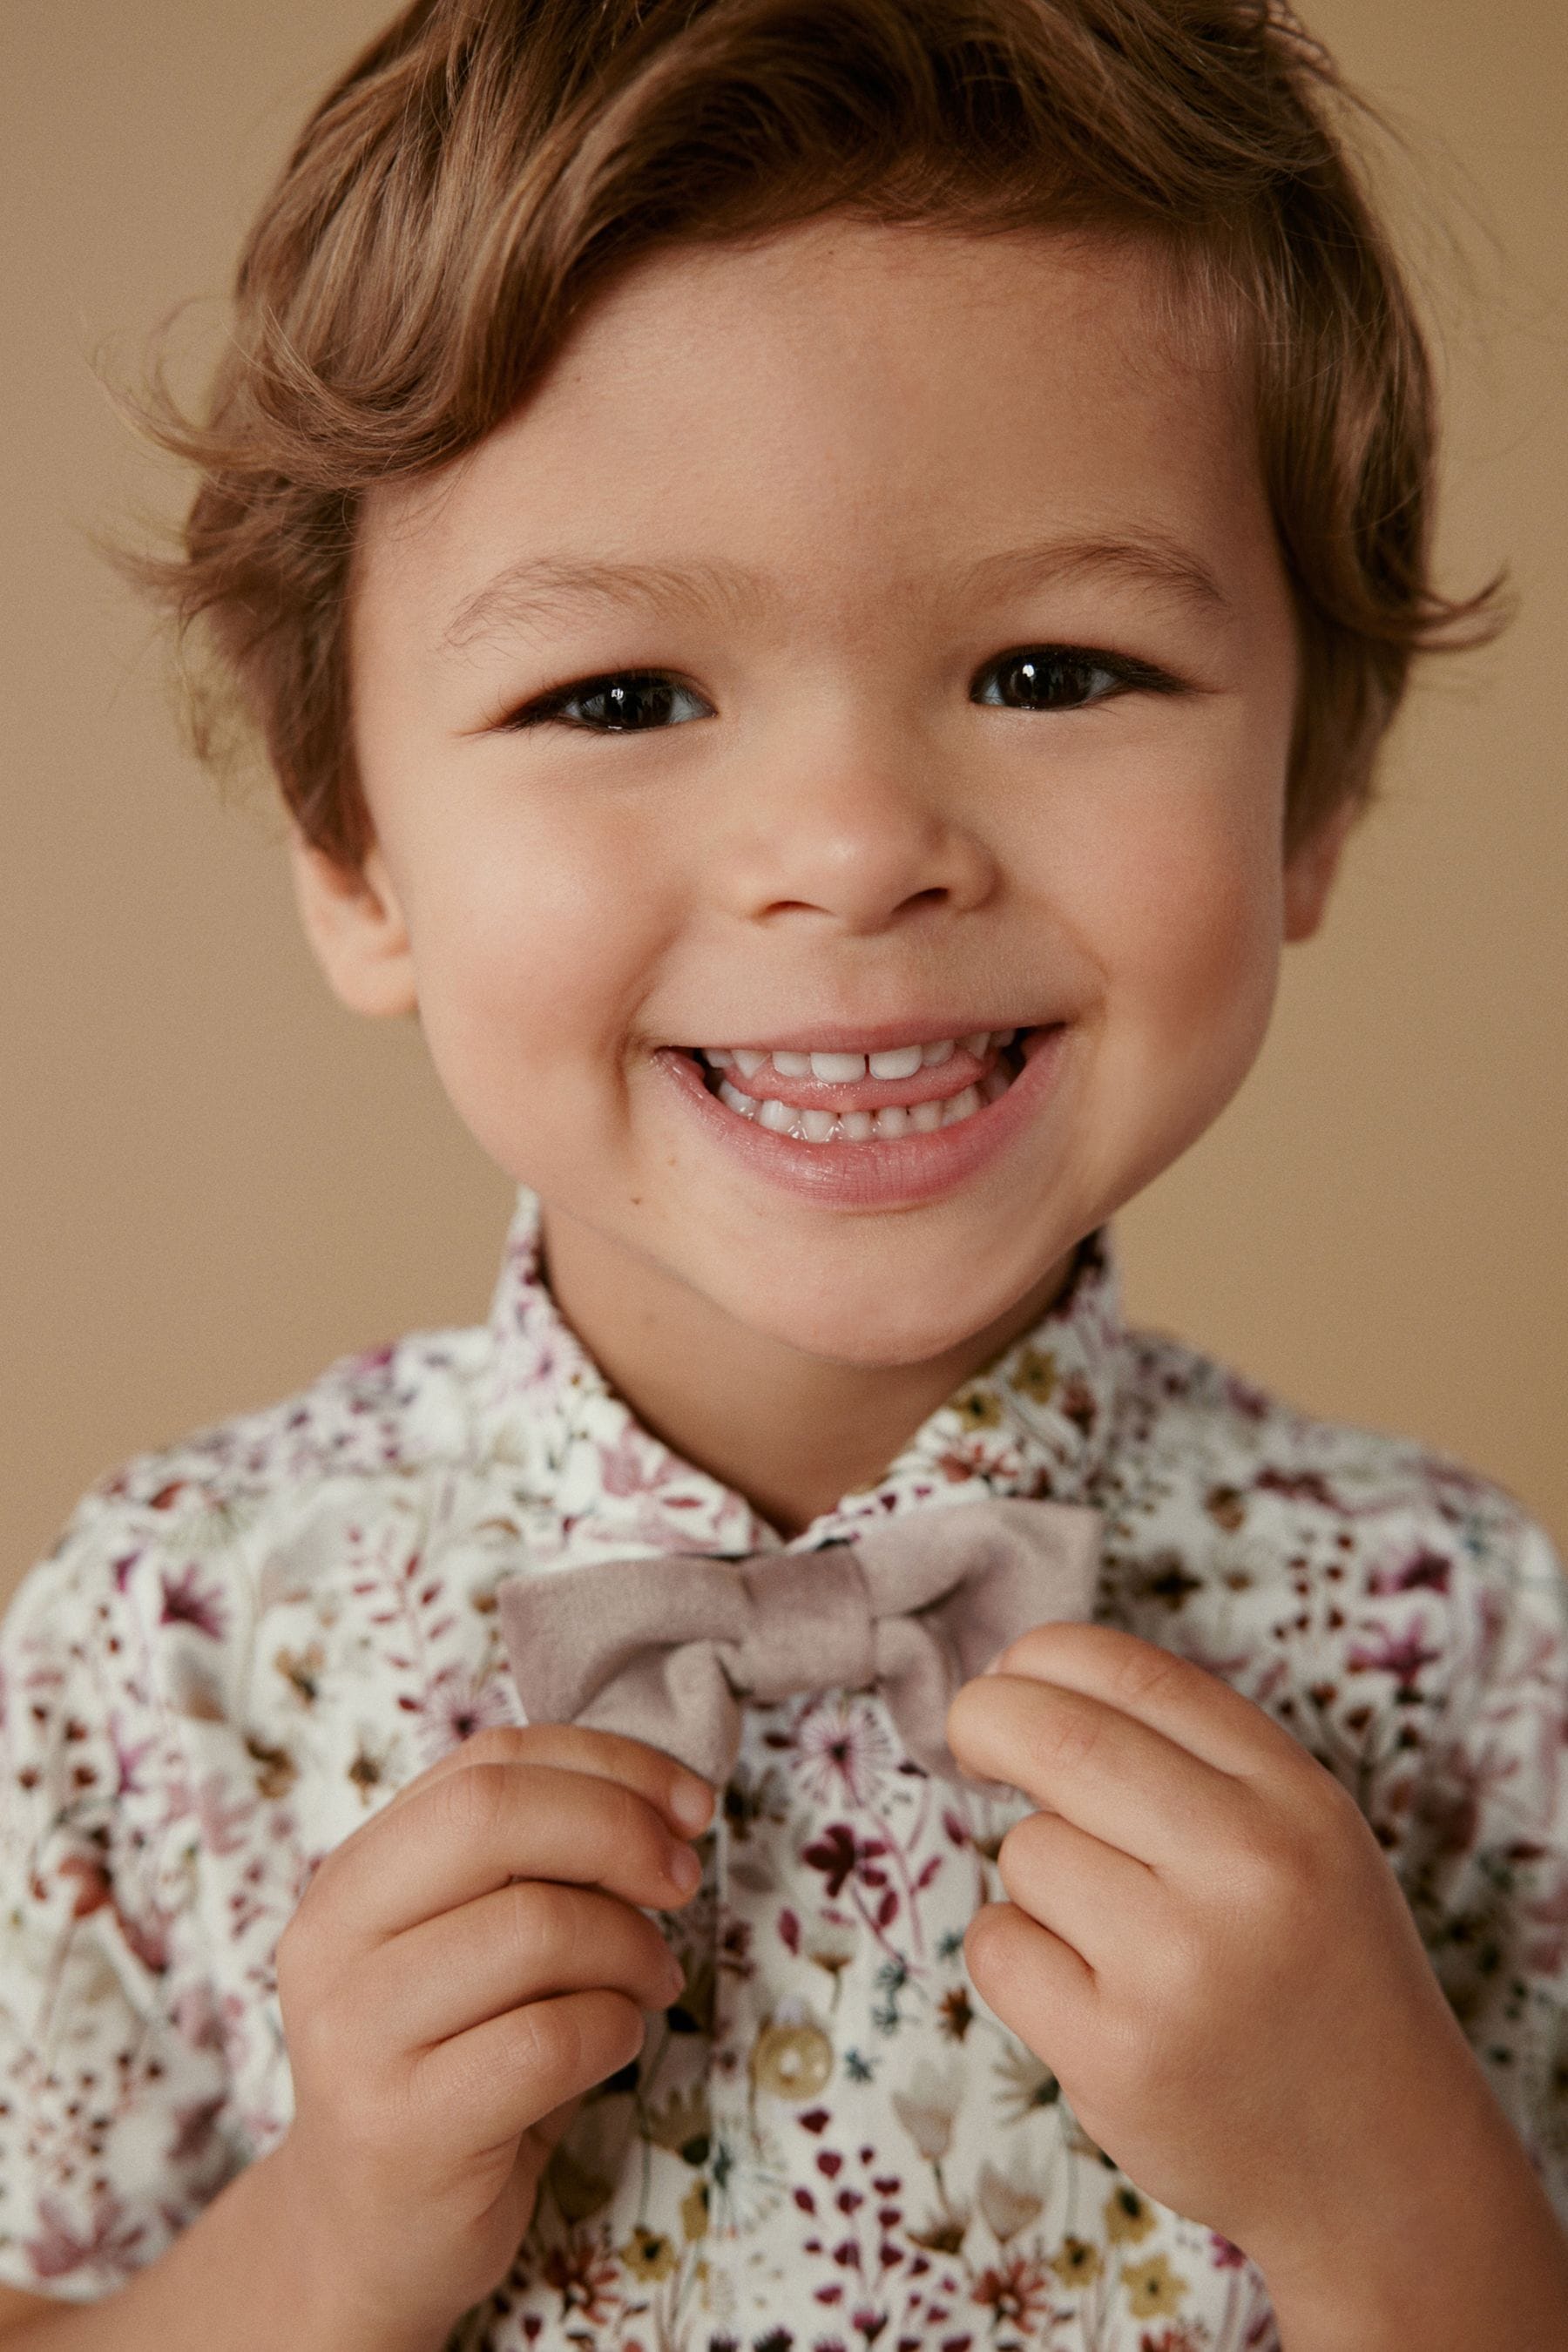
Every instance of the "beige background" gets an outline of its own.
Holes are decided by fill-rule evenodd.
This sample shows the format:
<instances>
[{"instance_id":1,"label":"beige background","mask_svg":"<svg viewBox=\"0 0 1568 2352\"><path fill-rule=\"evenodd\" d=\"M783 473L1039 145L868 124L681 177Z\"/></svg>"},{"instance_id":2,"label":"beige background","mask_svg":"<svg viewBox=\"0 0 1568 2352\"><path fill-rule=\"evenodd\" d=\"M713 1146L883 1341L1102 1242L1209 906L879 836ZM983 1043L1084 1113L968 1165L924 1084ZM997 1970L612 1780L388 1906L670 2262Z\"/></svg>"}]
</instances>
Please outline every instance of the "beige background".
<instances>
[{"instance_id":1,"label":"beige background","mask_svg":"<svg viewBox=\"0 0 1568 2352\"><path fill-rule=\"evenodd\" d=\"M199 373L248 213L324 79L388 13L377 0L79 0L51 10L5 0L0 24L4 627L0 646L2 1131L0 1135L0 1596L51 1541L82 1488L125 1454L301 1386L335 1356L407 1329L482 1317L512 1195L440 1097L412 1026L360 1023L328 998L296 931L275 819L264 800L226 809L179 746L152 623L84 539L136 501L174 512L181 478L131 443L95 384L89 359L105 338L118 375L133 374L147 330L183 296L208 295L183 341ZM1568 395L1564 393L1568 16L1557 0L1517 0L1499 16L1467 0L1321 0L1312 23L1418 140L1427 182L1490 227L1467 232L1480 283L1468 306L1443 298L1452 423L1445 547L1455 584L1511 562L1524 613L1503 646L1449 669L1418 693L1387 766L1387 804L1361 834L1326 937L1291 954L1275 1028L1258 1072L1208 1138L1120 1221L1133 1314L1183 1332L1316 1412L1421 1434L1511 1486L1568 1547L1563 1160L1568 1140L1568 802L1562 753L1568 718Z\"/></svg>"}]
</instances>

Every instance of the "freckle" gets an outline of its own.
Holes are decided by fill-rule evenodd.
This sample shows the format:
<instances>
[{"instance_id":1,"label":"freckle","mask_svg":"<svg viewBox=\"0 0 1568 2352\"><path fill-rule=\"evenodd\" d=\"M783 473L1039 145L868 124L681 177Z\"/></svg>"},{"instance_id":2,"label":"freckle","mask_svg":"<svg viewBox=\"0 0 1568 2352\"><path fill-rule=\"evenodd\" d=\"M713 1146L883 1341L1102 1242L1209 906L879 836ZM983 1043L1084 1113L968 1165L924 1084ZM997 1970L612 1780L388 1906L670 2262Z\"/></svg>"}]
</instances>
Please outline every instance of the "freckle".
<instances>
[{"instance_id":1,"label":"freckle","mask_svg":"<svg viewBox=\"0 0 1568 2352\"><path fill-rule=\"evenodd\" d=\"M643 1203L643 1196L630 1196L630 1205L636 1208L640 1208Z\"/></svg>"}]
</instances>

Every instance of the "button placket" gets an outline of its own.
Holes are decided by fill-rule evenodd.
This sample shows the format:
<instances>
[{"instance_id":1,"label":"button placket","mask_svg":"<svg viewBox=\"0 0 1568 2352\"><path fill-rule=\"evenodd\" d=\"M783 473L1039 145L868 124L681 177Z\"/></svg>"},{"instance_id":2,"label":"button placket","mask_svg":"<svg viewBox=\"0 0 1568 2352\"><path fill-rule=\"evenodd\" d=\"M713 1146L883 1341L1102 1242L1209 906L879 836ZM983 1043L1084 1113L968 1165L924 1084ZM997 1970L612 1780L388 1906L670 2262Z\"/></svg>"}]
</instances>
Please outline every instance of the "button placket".
<instances>
[{"instance_id":1,"label":"button placket","mask_svg":"<svg viewBox=\"0 0 1568 2352\"><path fill-rule=\"evenodd\" d=\"M733 2198L744 2126L743 2081L742 1989L722 1963L732 1928L731 1895L732 1829L726 1804L727 1790L721 1789L711 1842L712 1901L710 1914L710 2031L707 2047L706 2085L711 2129L706 2170L707 2222L703 2308L717 2325L732 2317L736 2302Z\"/></svg>"}]
</instances>

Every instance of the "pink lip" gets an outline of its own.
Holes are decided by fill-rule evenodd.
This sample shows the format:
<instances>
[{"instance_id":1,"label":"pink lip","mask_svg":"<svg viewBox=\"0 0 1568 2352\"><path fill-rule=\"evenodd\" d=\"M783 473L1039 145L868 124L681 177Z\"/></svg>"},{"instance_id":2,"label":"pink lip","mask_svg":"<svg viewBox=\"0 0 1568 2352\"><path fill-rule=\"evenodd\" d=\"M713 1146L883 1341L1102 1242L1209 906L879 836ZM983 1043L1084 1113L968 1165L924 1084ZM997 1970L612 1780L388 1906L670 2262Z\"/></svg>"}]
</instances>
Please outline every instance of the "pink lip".
<instances>
[{"instance_id":1,"label":"pink lip","mask_svg":"<svg viewBox=\"0 0 1568 2352\"><path fill-rule=\"evenodd\" d=\"M711 1134L719 1146L733 1153L748 1170L817 1206L871 1211L937 1199L957 1188L1004 1151L1020 1135L1051 1090L1062 1062L1066 1024L1037 1031L1025 1043L1025 1067L1004 1096L956 1125L927 1134L859 1143L807 1144L763 1128L710 1096L696 1064L679 1050L664 1049L654 1055L655 1064L668 1074L679 1098Z\"/></svg>"}]
</instances>

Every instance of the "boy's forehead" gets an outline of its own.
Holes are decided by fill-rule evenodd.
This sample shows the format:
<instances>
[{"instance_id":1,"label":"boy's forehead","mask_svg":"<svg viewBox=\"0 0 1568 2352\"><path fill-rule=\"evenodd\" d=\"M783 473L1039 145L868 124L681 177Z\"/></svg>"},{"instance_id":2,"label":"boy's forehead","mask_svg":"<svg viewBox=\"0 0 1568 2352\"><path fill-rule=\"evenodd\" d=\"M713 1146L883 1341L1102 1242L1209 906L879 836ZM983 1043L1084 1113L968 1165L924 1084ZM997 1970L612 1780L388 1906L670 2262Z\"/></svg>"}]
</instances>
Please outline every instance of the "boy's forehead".
<instances>
[{"instance_id":1,"label":"boy's forehead","mask_svg":"<svg viewBox=\"0 0 1568 2352\"><path fill-rule=\"evenodd\" d=\"M974 236L828 220L739 245L679 248L643 257L590 305L529 394L479 444L434 475L375 489L364 505L357 559L363 589L416 607L419 635L437 653L460 656L521 606L521 563L566 587L574 565L706 551L763 588L773 566L897 583L904 593L962 576L963 552L1014 550L1040 529L1068 545L1100 539L1169 553L1174 569L1211 570L1224 550L1192 542L1256 536L1264 500L1245 368L1235 347L1152 241L1085 232Z\"/></svg>"}]
</instances>

